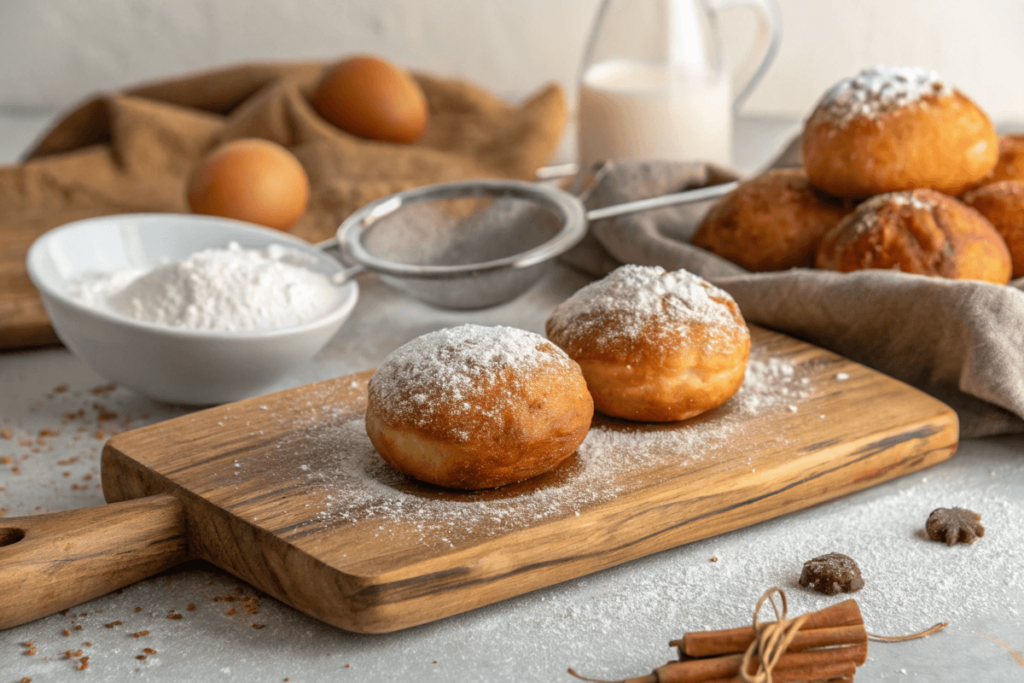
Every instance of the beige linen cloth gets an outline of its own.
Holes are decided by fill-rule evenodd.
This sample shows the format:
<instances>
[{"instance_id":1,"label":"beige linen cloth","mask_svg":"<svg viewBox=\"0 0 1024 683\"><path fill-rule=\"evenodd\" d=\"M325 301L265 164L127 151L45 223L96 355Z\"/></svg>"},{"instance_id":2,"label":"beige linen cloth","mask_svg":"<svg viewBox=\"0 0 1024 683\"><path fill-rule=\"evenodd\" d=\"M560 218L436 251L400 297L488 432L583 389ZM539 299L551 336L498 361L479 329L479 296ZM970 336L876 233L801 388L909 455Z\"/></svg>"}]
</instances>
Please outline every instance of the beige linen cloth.
<instances>
[{"instance_id":1,"label":"beige linen cloth","mask_svg":"<svg viewBox=\"0 0 1024 683\"><path fill-rule=\"evenodd\" d=\"M664 266L667 270L683 268L700 275L729 292L736 299L746 320L806 340L922 389L954 408L959 413L963 438L1024 432L1024 277L1005 287L981 282L950 280L876 270L845 274L807 269L755 274L688 243L691 236L710 203L664 209L595 222L584 242L566 257L569 263L599 277L622 263ZM603 165L585 199L589 209L721 182L733 177L726 171L702 164L647 162Z\"/></svg>"}]
</instances>

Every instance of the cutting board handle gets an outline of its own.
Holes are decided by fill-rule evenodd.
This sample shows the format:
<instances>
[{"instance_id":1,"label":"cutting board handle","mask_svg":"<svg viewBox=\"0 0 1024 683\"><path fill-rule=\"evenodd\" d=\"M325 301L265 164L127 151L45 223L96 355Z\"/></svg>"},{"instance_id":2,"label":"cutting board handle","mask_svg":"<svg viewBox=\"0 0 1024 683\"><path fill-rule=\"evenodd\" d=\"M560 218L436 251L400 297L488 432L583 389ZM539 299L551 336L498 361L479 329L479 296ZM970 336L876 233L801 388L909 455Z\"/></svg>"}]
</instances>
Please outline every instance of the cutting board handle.
<instances>
[{"instance_id":1,"label":"cutting board handle","mask_svg":"<svg viewBox=\"0 0 1024 683\"><path fill-rule=\"evenodd\" d=\"M189 558L184 507L175 496L167 493L129 501L42 515L0 519L0 630L22 624L73 606L158 573Z\"/></svg>"}]
</instances>

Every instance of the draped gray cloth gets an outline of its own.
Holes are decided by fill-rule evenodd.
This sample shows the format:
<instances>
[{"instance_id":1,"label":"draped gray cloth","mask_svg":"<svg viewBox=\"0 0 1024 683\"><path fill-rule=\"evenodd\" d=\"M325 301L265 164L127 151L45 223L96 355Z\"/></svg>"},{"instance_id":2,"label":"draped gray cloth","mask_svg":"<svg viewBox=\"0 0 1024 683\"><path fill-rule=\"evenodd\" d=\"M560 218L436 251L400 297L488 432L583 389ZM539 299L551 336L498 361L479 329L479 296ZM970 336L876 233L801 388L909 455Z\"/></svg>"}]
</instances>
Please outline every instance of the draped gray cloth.
<instances>
[{"instance_id":1,"label":"draped gray cloth","mask_svg":"<svg viewBox=\"0 0 1024 683\"><path fill-rule=\"evenodd\" d=\"M770 273L753 273L688 243L710 203L674 207L595 222L584 241L563 260L595 276L603 276L623 262L692 271L732 294L748 321L813 343L922 389L956 409L963 438L1024 432L1024 277L1007 287L974 281L957 281L879 270L843 274L802 268ZM721 182L732 177L727 171L706 165L669 162L608 163L597 172L596 182L584 198L589 209Z\"/></svg>"}]
</instances>

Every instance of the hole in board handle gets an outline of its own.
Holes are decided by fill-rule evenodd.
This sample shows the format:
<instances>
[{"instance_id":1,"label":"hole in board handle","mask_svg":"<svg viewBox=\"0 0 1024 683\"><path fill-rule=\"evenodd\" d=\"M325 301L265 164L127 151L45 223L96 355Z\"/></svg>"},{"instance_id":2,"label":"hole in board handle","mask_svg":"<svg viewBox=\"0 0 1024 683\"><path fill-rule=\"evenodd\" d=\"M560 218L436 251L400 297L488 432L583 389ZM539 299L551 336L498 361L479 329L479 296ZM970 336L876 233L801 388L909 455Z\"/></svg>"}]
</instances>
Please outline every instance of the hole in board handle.
<instances>
[{"instance_id":1,"label":"hole in board handle","mask_svg":"<svg viewBox=\"0 0 1024 683\"><path fill-rule=\"evenodd\" d=\"M11 545L23 539L25 536L24 530L16 528L0 528L0 547Z\"/></svg>"}]
</instances>

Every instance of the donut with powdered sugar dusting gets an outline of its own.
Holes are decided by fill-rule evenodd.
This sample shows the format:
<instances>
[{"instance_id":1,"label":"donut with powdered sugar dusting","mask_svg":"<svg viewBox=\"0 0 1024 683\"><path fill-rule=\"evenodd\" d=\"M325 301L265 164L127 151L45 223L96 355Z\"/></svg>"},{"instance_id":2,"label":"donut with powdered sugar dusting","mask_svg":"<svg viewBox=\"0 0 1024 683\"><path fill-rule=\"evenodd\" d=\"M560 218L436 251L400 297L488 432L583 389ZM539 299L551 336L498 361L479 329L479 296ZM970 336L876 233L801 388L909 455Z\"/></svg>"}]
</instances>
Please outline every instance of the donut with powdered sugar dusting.
<instances>
[{"instance_id":1,"label":"donut with powdered sugar dusting","mask_svg":"<svg viewBox=\"0 0 1024 683\"><path fill-rule=\"evenodd\" d=\"M878 194L926 188L956 196L976 185L995 167L999 152L998 139L989 118L976 104L932 71L917 68L877 66L838 83L826 93L806 122L802 142L804 166L811 184L830 195L858 200Z\"/></svg>"},{"instance_id":2,"label":"donut with powdered sugar dusting","mask_svg":"<svg viewBox=\"0 0 1024 683\"><path fill-rule=\"evenodd\" d=\"M659 267L626 265L577 292L555 309L545 325L548 337L580 365L597 410L607 415L643 422L667 422L687 419L721 405L737 391L743 382L750 349L750 333L733 298L727 293L685 270L669 272Z\"/></svg>"},{"instance_id":3,"label":"donut with powdered sugar dusting","mask_svg":"<svg viewBox=\"0 0 1024 683\"><path fill-rule=\"evenodd\" d=\"M589 430L595 408L579 366L554 344L534 333L512 327L465 325L425 334L396 349L378 368L368 383L367 434L379 454L396 469L422 481L451 488L470 489L493 488L527 479L554 468L574 452Z\"/></svg>"}]
</instances>

